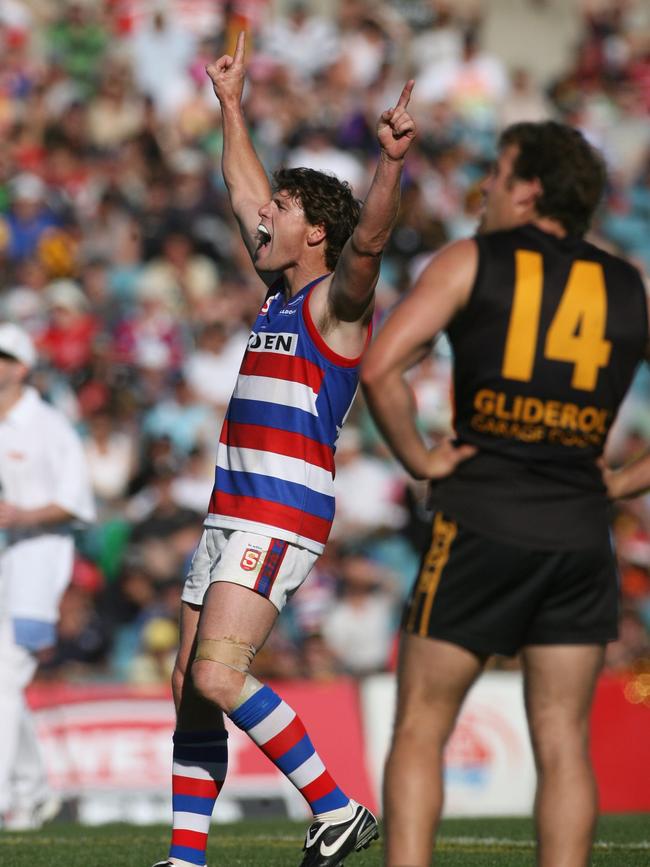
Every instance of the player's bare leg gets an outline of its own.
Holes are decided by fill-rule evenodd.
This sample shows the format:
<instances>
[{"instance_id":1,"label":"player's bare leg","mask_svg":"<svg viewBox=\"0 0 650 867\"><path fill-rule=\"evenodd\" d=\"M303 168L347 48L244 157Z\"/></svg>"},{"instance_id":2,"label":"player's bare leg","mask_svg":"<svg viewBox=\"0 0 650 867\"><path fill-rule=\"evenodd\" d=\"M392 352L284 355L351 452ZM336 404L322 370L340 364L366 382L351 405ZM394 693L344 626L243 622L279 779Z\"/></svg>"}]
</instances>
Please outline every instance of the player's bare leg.
<instances>
[{"instance_id":1,"label":"player's bare leg","mask_svg":"<svg viewBox=\"0 0 650 867\"><path fill-rule=\"evenodd\" d=\"M199 624L202 607L184 601L181 607L179 648L172 676L172 688L177 718L174 740L172 786L173 824L169 858L156 863L153 867L169 867L173 865L199 864L204 861L212 807L224 780L227 768L227 744L223 712L219 707L205 698L196 690L191 675L192 665L196 651ZM212 799L209 811L205 809L206 801Z\"/></svg>"},{"instance_id":2,"label":"player's bare leg","mask_svg":"<svg viewBox=\"0 0 650 867\"><path fill-rule=\"evenodd\" d=\"M589 714L597 678L603 664L604 648L596 645L575 646L528 646L523 652L526 706L538 774L538 783L535 812L538 841L537 864L541 867L585 867L589 864L597 815L597 791L589 754Z\"/></svg>"},{"instance_id":3,"label":"player's bare leg","mask_svg":"<svg viewBox=\"0 0 650 867\"><path fill-rule=\"evenodd\" d=\"M248 734L304 796L313 812L315 820L307 833L300 867L333 867L342 863L348 854L366 847L378 836L376 820L366 808L352 800L340 789L328 772L298 716L269 686L264 686L247 672L255 652L264 644L277 616L277 610L266 598L235 584L217 582L208 589L199 623L197 647L192 668L192 680L197 691L205 699L220 706L233 723Z\"/></svg>"},{"instance_id":4,"label":"player's bare leg","mask_svg":"<svg viewBox=\"0 0 650 867\"><path fill-rule=\"evenodd\" d=\"M385 864L389 867L428 867L443 803L443 751L466 693L482 669L484 661L463 648L449 643L405 634L401 642L396 719L392 744L386 766L384 780Z\"/></svg>"},{"instance_id":5,"label":"player's bare leg","mask_svg":"<svg viewBox=\"0 0 650 867\"><path fill-rule=\"evenodd\" d=\"M221 710L198 694L189 675L195 653L201 607L183 601L181 608L179 647L172 676L172 689L177 716L177 729L185 731L199 731L209 728L223 728L223 715Z\"/></svg>"},{"instance_id":6,"label":"player's bare leg","mask_svg":"<svg viewBox=\"0 0 650 867\"><path fill-rule=\"evenodd\" d=\"M257 651L263 646L278 616L278 611L268 599L241 585L221 581L211 584L206 593L198 626L197 641L208 641L212 642L231 641L250 646ZM216 705L227 713L234 709L239 701L246 678L247 672L227 664L200 657L192 662L191 679L195 689L205 702Z\"/></svg>"}]
</instances>

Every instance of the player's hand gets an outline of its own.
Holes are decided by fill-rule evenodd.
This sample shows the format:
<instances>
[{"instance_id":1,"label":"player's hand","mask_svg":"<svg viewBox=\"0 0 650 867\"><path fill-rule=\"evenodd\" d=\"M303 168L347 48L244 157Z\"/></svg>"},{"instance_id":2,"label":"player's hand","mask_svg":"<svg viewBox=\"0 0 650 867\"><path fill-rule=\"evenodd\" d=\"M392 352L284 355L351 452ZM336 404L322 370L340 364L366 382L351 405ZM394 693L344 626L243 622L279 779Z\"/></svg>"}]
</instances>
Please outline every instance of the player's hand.
<instances>
[{"instance_id":1,"label":"player's hand","mask_svg":"<svg viewBox=\"0 0 650 867\"><path fill-rule=\"evenodd\" d=\"M245 32L241 31L238 36L234 56L224 55L214 62L206 67L206 72L212 81L215 94L222 104L229 103L240 104L245 78Z\"/></svg>"},{"instance_id":2,"label":"player's hand","mask_svg":"<svg viewBox=\"0 0 650 867\"><path fill-rule=\"evenodd\" d=\"M416 134L416 126L407 109L414 83L412 79L405 84L396 106L382 113L377 125L377 135L382 152L395 161L403 158Z\"/></svg>"},{"instance_id":3,"label":"player's hand","mask_svg":"<svg viewBox=\"0 0 650 867\"><path fill-rule=\"evenodd\" d=\"M24 519L25 511L5 501L0 501L0 527L7 528L12 528L20 526L24 523Z\"/></svg>"},{"instance_id":4,"label":"player's hand","mask_svg":"<svg viewBox=\"0 0 650 867\"><path fill-rule=\"evenodd\" d=\"M452 474L458 465L477 453L477 448L469 444L455 445L451 439L447 438L429 450L428 464L426 477L433 480L444 478Z\"/></svg>"},{"instance_id":5,"label":"player's hand","mask_svg":"<svg viewBox=\"0 0 650 867\"><path fill-rule=\"evenodd\" d=\"M607 490L608 498L612 501L624 498L626 495L624 488L624 475L620 469L615 470L607 466L602 458L597 462L601 471L603 482Z\"/></svg>"}]
</instances>

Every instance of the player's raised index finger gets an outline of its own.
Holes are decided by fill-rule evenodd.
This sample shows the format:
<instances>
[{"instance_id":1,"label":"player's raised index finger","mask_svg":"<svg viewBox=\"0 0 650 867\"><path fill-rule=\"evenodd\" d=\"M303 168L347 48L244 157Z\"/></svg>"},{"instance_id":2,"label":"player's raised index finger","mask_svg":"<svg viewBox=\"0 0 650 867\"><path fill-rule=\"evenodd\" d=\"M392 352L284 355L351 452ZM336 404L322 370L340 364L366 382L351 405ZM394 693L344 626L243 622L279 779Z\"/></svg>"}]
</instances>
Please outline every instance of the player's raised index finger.
<instances>
[{"instance_id":1,"label":"player's raised index finger","mask_svg":"<svg viewBox=\"0 0 650 867\"><path fill-rule=\"evenodd\" d=\"M246 36L245 31L240 31L238 35L237 40L234 56L234 62L236 65L240 65L244 63L245 49L245 40Z\"/></svg>"},{"instance_id":2,"label":"player's raised index finger","mask_svg":"<svg viewBox=\"0 0 650 867\"><path fill-rule=\"evenodd\" d=\"M402 106L400 107L406 108L408 105L414 85L415 81L411 78L405 85L398 100L397 107Z\"/></svg>"}]
</instances>

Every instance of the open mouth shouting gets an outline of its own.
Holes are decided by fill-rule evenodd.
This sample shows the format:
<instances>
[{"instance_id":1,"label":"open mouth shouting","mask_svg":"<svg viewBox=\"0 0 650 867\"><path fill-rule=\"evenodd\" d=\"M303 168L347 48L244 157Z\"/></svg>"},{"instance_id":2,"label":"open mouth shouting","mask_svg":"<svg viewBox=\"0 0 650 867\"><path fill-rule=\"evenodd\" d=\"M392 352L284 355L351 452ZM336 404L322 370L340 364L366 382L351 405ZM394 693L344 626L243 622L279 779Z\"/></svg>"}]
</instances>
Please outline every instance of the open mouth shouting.
<instances>
[{"instance_id":1,"label":"open mouth shouting","mask_svg":"<svg viewBox=\"0 0 650 867\"><path fill-rule=\"evenodd\" d=\"M258 243L257 250L258 252L263 248L267 246L271 241L271 234L267 228L261 223L257 226L256 235Z\"/></svg>"}]
</instances>

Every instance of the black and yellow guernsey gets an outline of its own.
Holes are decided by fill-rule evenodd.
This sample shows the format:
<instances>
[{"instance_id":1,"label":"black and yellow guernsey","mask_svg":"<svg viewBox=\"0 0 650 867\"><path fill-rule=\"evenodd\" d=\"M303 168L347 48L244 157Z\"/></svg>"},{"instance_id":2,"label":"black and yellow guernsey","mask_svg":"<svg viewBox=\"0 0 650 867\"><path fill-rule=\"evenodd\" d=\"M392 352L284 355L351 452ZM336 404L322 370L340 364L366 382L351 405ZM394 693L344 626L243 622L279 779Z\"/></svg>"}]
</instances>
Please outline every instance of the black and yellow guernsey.
<instances>
[{"instance_id":1,"label":"black and yellow guernsey","mask_svg":"<svg viewBox=\"0 0 650 867\"><path fill-rule=\"evenodd\" d=\"M433 503L474 530L506 542L542 549L574 549L596 545L608 526L608 503L598 464L607 436L649 340L645 290L639 273L632 265L578 237L558 238L529 225L520 228L477 236L479 259L477 276L468 304L447 328L454 355L455 430L459 441L477 445L479 454L459 466L454 475L433 486Z\"/></svg>"}]
</instances>

